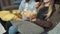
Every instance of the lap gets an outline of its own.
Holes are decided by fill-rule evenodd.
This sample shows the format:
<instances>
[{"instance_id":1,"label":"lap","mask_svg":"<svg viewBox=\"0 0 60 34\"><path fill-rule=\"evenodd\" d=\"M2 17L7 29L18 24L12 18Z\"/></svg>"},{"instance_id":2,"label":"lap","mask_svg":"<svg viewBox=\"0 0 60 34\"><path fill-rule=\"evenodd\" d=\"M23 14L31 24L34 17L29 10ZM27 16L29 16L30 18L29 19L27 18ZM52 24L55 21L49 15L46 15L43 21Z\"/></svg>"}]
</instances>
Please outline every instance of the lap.
<instances>
[{"instance_id":1,"label":"lap","mask_svg":"<svg viewBox=\"0 0 60 34\"><path fill-rule=\"evenodd\" d=\"M11 22L13 25L14 27L15 25L19 32L21 32L23 34L39 34L43 32L45 30L43 28L33 23L26 21L11 21Z\"/></svg>"}]
</instances>

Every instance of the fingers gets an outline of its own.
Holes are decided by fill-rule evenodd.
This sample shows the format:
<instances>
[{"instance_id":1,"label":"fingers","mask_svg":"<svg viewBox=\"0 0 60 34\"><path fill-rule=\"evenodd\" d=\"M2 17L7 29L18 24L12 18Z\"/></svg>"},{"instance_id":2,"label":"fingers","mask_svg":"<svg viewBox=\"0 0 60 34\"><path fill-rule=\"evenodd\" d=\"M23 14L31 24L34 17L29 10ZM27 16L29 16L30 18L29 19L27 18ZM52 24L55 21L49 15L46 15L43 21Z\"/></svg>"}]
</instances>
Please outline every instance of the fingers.
<instances>
[{"instance_id":1,"label":"fingers","mask_svg":"<svg viewBox=\"0 0 60 34\"><path fill-rule=\"evenodd\" d=\"M35 19L30 20L33 22L37 21L36 20L36 17Z\"/></svg>"}]
</instances>

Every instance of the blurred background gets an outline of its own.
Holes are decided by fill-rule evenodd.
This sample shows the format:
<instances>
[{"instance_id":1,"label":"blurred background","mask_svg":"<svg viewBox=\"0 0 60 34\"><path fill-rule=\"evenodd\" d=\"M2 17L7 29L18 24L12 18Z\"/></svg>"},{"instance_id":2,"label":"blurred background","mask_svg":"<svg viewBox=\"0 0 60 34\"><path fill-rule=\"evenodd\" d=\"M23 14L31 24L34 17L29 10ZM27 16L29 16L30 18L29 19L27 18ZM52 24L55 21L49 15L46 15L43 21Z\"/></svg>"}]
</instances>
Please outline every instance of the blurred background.
<instances>
[{"instance_id":1,"label":"blurred background","mask_svg":"<svg viewBox=\"0 0 60 34\"><path fill-rule=\"evenodd\" d=\"M0 0L0 10L3 10L8 9L6 10L11 9L18 9L19 6L22 0ZM60 0L54 0L54 3L59 5L60 4Z\"/></svg>"},{"instance_id":2,"label":"blurred background","mask_svg":"<svg viewBox=\"0 0 60 34\"><path fill-rule=\"evenodd\" d=\"M21 0L0 0L0 10L7 10L18 9L19 6L21 2Z\"/></svg>"}]
</instances>

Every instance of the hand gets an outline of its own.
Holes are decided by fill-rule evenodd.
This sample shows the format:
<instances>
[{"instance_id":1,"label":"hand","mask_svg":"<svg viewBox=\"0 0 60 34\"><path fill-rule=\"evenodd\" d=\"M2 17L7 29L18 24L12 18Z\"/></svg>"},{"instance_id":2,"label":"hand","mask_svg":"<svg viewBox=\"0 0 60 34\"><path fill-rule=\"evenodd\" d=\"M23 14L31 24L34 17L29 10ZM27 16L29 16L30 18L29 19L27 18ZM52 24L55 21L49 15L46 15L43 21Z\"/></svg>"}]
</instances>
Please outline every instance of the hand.
<instances>
[{"instance_id":1,"label":"hand","mask_svg":"<svg viewBox=\"0 0 60 34\"><path fill-rule=\"evenodd\" d=\"M30 20L32 21L30 22L34 22L38 19L35 18Z\"/></svg>"},{"instance_id":2,"label":"hand","mask_svg":"<svg viewBox=\"0 0 60 34\"><path fill-rule=\"evenodd\" d=\"M15 14L17 17L22 19L22 15L20 14Z\"/></svg>"},{"instance_id":3,"label":"hand","mask_svg":"<svg viewBox=\"0 0 60 34\"><path fill-rule=\"evenodd\" d=\"M30 20L32 21L36 21L36 17L35 19Z\"/></svg>"}]
</instances>

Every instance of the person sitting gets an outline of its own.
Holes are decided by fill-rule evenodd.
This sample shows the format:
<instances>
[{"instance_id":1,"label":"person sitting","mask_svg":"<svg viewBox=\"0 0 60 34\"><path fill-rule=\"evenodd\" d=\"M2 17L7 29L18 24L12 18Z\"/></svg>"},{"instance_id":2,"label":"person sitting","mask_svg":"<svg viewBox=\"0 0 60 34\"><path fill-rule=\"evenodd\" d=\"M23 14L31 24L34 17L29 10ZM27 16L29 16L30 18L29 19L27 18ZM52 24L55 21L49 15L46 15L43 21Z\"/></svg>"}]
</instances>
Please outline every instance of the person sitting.
<instances>
[{"instance_id":1,"label":"person sitting","mask_svg":"<svg viewBox=\"0 0 60 34\"><path fill-rule=\"evenodd\" d=\"M39 34L45 31L45 29L49 29L50 27L52 27L52 23L51 22L48 22L40 19L40 18L33 19L31 20L31 23L26 21L19 21L19 22L16 22L19 23L20 22L20 24L19 25L17 23L18 27L21 27L21 28L18 28L18 29L21 33L24 33L25 32L25 34L28 34L28 32L29 32L29 34L33 34L35 32L35 34L37 33ZM23 9L25 5L21 5L22 8L19 8L20 11L23 11L24 9ZM36 29L38 29L39 31L38 33L37 30L35 30L35 27L34 27L35 25L38 25L38 26L36 26L37 28ZM30 6L30 9L35 3L32 3L32 6ZM16 25L9 28L14 28ZM23 3L20 4L24 4L25 1L22 1ZM10 34L11 34L11 32L13 30L9 31ZM26 26L24 30L24 26L23 25L25 25ZM22 23L23 23L22 26L20 25ZM33 23L36 24L33 26ZM29 26L29 25L32 25L32 26ZM33 28L31 28L31 27L33 27ZM31 29L29 29L30 27ZM31 33L31 31L33 32ZM22 28L22 31L21 31ZM28 29L28 30L25 30ZM38 12L40 14L40 13ZM32 22L34 22L32 23ZM30 24L28 25L28 24ZM42 28L40 29L40 28ZM33 29L33 31L32 30ZM40 31L40 30L42 30ZM27 31L29 31L27 32ZM38 4L38 3L37 3ZM23 6L23 7L22 6ZM12 23L13 24L13 23ZM16 29L17 29L17 28ZM15 29L14 29L15 30ZM35 30L35 31L34 30ZM15 31L16 32L16 31Z\"/></svg>"}]
</instances>

